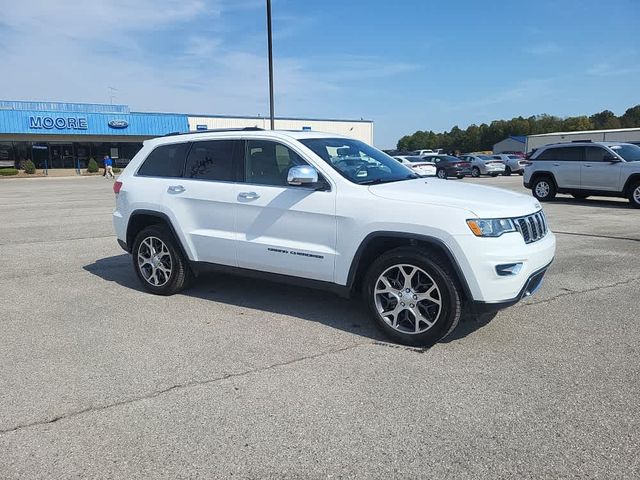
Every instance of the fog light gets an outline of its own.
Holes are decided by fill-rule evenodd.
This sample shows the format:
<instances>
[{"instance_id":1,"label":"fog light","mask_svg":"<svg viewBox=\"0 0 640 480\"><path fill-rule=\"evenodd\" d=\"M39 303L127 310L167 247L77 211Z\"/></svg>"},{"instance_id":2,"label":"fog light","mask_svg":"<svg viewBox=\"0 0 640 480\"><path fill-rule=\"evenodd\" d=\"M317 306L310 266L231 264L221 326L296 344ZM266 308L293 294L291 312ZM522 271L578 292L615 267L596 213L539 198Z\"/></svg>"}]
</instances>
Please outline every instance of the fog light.
<instances>
[{"instance_id":1,"label":"fog light","mask_svg":"<svg viewBox=\"0 0 640 480\"><path fill-rule=\"evenodd\" d=\"M522 269L524 263L514 263L497 265L495 268L496 272L499 276L506 276L517 275Z\"/></svg>"}]
</instances>

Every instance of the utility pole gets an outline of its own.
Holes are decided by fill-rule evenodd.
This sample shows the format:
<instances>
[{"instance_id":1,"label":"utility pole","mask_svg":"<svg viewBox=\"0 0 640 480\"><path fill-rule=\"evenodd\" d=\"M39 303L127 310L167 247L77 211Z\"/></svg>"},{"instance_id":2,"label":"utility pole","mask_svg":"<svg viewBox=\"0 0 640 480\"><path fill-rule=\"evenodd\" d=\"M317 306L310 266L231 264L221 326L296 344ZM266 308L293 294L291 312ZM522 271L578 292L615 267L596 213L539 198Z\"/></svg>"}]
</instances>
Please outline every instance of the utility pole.
<instances>
[{"instance_id":1,"label":"utility pole","mask_svg":"<svg viewBox=\"0 0 640 480\"><path fill-rule=\"evenodd\" d=\"M273 71L273 59L272 36L272 28L271 5L271 0L266 0L267 14L267 22L268 44L269 79L270 112L270 126L271 130L275 130L274 103Z\"/></svg>"}]
</instances>

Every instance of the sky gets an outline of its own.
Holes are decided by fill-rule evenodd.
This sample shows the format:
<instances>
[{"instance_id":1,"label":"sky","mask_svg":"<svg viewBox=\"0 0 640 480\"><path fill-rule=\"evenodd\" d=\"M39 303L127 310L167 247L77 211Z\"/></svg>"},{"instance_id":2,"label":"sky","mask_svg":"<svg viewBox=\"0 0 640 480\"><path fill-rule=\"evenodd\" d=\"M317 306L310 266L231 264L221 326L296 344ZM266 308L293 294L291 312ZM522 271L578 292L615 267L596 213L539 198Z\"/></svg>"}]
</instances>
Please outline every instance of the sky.
<instances>
[{"instance_id":1,"label":"sky","mask_svg":"<svg viewBox=\"0 0 640 480\"><path fill-rule=\"evenodd\" d=\"M374 120L374 142L379 148L393 148L400 137L421 130L441 131L499 119L547 113L560 116L590 114L606 109L621 115L626 108L640 103L640 0L509 0L273 0L275 112L277 116ZM0 0L0 99L109 103L128 103L132 111L269 116L265 0Z\"/></svg>"}]
</instances>

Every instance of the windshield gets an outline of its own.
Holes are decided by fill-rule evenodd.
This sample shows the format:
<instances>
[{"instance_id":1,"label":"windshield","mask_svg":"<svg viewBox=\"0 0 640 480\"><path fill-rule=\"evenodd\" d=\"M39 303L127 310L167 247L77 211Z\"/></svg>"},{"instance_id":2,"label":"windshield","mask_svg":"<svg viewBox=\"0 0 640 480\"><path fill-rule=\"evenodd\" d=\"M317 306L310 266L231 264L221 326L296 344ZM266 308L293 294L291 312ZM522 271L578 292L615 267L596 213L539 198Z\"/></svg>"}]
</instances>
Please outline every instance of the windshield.
<instances>
[{"instance_id":1,"label":"windshield","mask_svg":"<svg viewBox=\"0 0 640 480\"><path fill-rule=\"evenodd\" d=\"M318 138L316 139L301 139L300 142L305 145L347 179L358 184L369 184L399 181L419 177L410 169L388 155L358 140L337 138Z\"/></svg>"},{"instance_id":2,"label":"windshield","mask_svg":"<svg viewBox=\"0 0 640 480\"><path fill-rule=\"evenodd\" d=\"M630 144L625 145L615 145L609 147L628 162L640 161L640 147L636 145Z\"/></svg>"}]
</instances>

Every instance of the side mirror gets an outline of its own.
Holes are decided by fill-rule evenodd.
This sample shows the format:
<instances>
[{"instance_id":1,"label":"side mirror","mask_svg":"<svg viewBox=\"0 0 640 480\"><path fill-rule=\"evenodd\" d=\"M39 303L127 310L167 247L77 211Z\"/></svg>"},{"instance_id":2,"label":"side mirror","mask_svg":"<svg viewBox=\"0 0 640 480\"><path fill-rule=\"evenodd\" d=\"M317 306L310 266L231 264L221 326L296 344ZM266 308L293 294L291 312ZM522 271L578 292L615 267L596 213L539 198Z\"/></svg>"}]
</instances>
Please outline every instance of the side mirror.
<instances>
[{"instance_id":1,"label":"side mirror","mask_svg":"<svg viewBox=\"0 0 640 480\"><path fill-rule=\"evenodd\" d=\"M318 174L315 168L311 166L305 165L300 165L298 166L294 166L289 169L287 179L287 184L294 186L310 185L318 183Z\"/></svg>"},{"instance_id":2,"label":"side mirror","mask_svg":"<svg viewBox=\"0 0 640 480\"><path fill-rule=\"evenodd\" d=\"M612 155L608 154L604 156L603 161L613 163L617 163L621 161L620 159Z\"/></svg>"}]
</instances>

